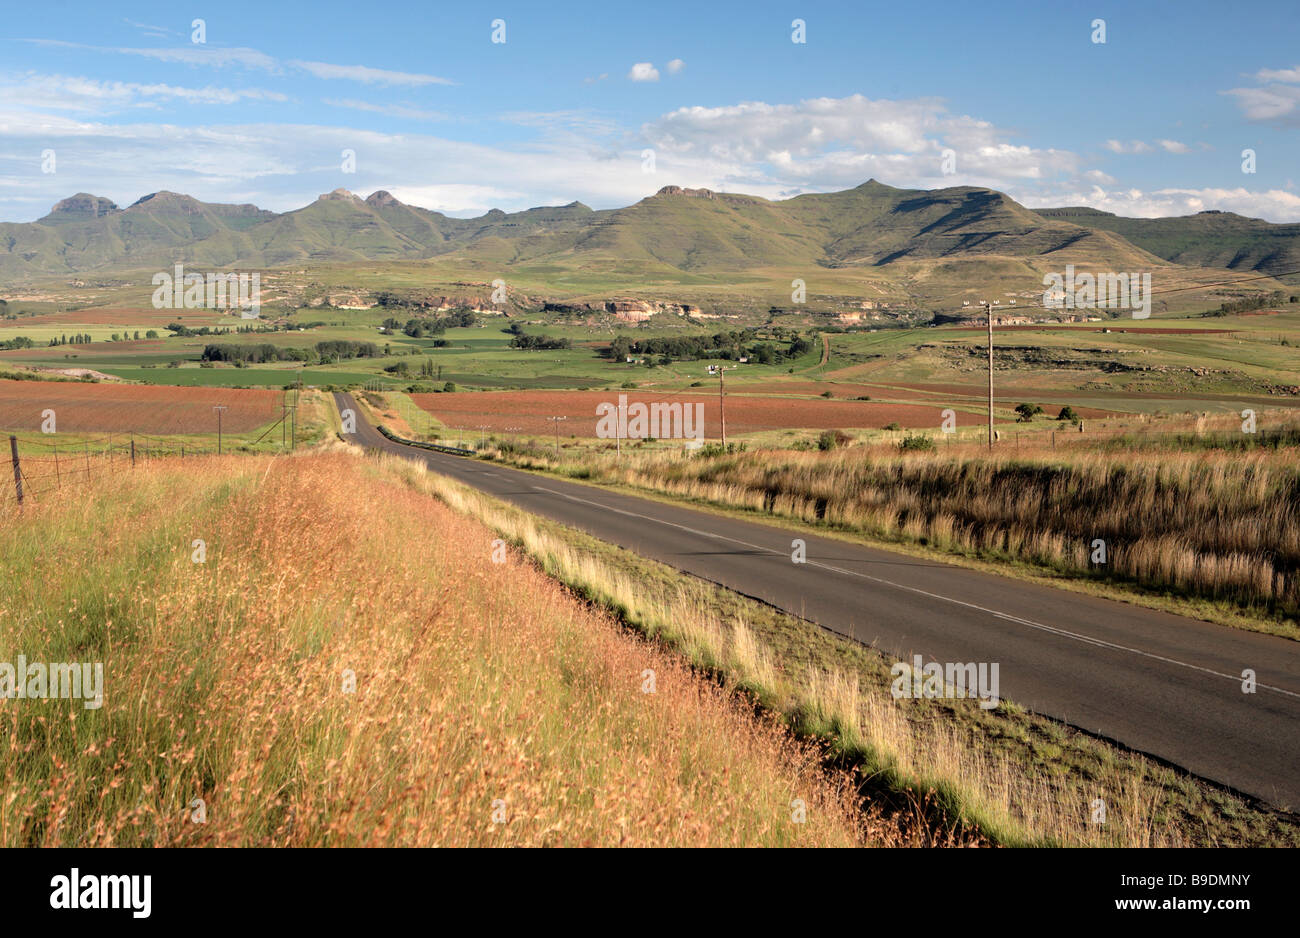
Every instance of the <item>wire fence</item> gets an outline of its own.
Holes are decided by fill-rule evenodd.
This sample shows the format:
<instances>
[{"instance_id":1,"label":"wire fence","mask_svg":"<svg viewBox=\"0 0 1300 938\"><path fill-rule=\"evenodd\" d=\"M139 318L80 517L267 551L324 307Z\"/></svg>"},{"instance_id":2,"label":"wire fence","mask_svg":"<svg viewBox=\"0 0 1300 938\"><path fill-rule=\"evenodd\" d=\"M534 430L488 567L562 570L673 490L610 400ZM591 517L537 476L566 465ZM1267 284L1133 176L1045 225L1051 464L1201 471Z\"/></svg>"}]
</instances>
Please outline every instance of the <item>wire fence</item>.
<instances>
[{"instance_id":1,"label":"wire fence","mask_svg":"<svg viewBox=\"0 0 1300 938\"><path fill-rule=\"evenodd\" d=\"M124 434L67 442L24 440L10 434L6 454L11 467L0 487L0 507L40 501L63 489L83 485L105 474L122 471L150 460L217 454L217 446L197 444L192 441L136 434Z\"/></svg>"}]
</instances>

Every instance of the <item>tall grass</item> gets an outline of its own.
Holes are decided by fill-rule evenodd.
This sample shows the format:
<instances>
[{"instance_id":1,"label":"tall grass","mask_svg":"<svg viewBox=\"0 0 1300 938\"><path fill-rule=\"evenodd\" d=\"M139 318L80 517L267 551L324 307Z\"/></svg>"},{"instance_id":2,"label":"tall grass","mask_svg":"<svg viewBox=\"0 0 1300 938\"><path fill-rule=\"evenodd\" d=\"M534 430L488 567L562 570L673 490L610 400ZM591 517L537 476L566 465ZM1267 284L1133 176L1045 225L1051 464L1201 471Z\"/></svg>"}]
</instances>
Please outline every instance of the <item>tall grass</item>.
<instances>
[{"instance_id":1,"label":"tall grass","mask_svg":"<svg viewBox=\"0 0 1300 938\"><path fill-rule=\"evenodd\" d=\"M74 700L0 699L0 846L218 845L854 845L922 842L922 836L861 810L849 776L824 769L820 754L651 643L638 639L518 558L492 563L492 533L403 482L392 465L338 454L156 461L0 517L0 661L103 661L104 706L92 711ZM206 562L195 564L195 540L205 541ZM793 821L796 798L806 805L805 823ZM642 692L652 671L655 693Z\"/></svg>"},{"instance_id":2,"label":"tall grass","mask_svg":"<svg viewBox=\"0 0 1300 938\"><path fill-rule=\"evenodd\" d=\"M886 540L917 543L950 552L1025 563L1058 574L1107 580L1118 584L1222 603L1236 610L1291 621L1285 632L1300 637L1294 621L1300 617L1300 454L1294 449L1261 449L1245 452L1072 449L1060 455L1040 447L989 454L972 447L941 447L935 452L905 453L880 444L827 452L766 451L688 458L673 454L636 454L620 462L603 455L552 468L598 481L620 483L711 503L835 526ZM1105 563L1093 562L1096 540L1105 542Z\"/></svg>"}]
</instances>

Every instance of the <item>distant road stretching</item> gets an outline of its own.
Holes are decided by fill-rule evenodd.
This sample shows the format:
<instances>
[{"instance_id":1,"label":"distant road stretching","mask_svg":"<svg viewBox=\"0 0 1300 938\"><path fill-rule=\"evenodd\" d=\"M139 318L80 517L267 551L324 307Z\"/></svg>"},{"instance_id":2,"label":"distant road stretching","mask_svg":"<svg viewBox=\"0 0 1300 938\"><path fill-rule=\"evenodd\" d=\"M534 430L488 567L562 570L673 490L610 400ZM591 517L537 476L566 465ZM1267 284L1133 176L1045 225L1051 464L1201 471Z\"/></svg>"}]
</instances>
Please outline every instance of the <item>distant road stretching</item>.
<instances>
[{"instance_id":1,"label":"distant road stretching","mask_svg":"<svg viewBox=\"0 0 1300 938\"><path fill-rule=\"evenodd\" d=\"M767 603L906 660L919 653L927 661L1000 663L1000 697L1164 760L1282 808L1300 810L1300 642L1227 628L1144 608L803 533L545 477L478 460L417 450L383 438L367 421L349 394L337 393L338 405L357 412L356 443L426 462L431 469L535 513ZM791 562L793 537L807 541L807 563ZM1253 695L1241 692L1244 669L1254 670L1259 685Z\"/></svg>"}]
</instances>

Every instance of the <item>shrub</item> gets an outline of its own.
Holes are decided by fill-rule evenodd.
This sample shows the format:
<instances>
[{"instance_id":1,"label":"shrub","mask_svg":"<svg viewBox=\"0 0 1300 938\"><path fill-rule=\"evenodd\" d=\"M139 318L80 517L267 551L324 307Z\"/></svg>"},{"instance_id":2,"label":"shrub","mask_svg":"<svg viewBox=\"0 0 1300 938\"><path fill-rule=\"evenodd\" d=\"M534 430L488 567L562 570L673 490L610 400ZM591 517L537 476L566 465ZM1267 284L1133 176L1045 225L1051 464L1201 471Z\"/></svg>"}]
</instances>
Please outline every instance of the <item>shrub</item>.
<instances>
[{"instance_id":1,"label":"shrub","mask_svg":"<svg viewBox=\"0 0 1300 938\"><path fill-rule=\"evenodd\" d=\"M832 450L845 445L852 440L852 437L840 430L836 429L829 429L822 432L817 439L817 445L819 450L824 451Z\"/></svg>"},{"instance_id":2,"label":"shrub","mask_svg":"<svg viewBox=\"0 0 1300 938\"><path fill-rule=\"evenodd\" d=\"M907 451L929 451L935 449L935 441L931 438L927 436L917 435L910 435L902 440L898 445L900 450Z\"/></svg>"}]
</instances>

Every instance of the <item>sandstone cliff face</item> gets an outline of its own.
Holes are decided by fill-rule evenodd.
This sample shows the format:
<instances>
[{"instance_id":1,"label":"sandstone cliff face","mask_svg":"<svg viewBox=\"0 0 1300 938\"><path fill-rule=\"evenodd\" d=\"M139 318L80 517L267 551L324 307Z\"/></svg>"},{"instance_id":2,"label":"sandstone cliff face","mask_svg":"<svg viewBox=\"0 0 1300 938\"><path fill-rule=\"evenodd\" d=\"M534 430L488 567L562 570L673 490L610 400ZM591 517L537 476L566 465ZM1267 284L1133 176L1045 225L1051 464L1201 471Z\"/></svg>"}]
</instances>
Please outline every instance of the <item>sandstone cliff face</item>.
<instances>
[{"instance_id":1,"label":"sandstone cliff face","mask_svg":"<svg viewBox=\"0 0 1300 938\"><path fill-rule=\"evenodd\" d=\"M663 313L692 316L700 315L700 308L691 304L638 300L612 300L604 302L578 302L574 303L550 302L543 303L543 311L574 315L607 314L624 321L643 321L656 314Z\"/></svg>"},{"instance_id":2,"label":"sandstone cliff face","mask_svg":"<svg viewBox=\"0 0 1300 938\"><path fill-rule=\"evenodd\" d=\"M109 199L82 192L62 200L55 204L50 212L42 221L48 223L58 221L77 221L91 219L121 211L119 207Z\"/></svg>"},{"instance_id":3,"label":"sandstone cliff face","mask_svg":"<svg viewBox=\"0 0 1300 938\"><path fill-rule=\"evenodd\" d=\"M709 199L715 199L715 193L707 188L691 189L673 185L669 185L661 188L655 195L659 196L680 195L690 197Z\"/></svg>"},{"instance_id":4,"label":"sandstone cliff face","mask_svg":"<svg viewBox=\"0 0 1300 938\"><path fill-rule=\"evenodd\" d=\"M385 190L378 190L365 199L365 202L372 207L379 208L393 206L402 206L403 204L390 193Z\"/></svg>"}]
</instances>

